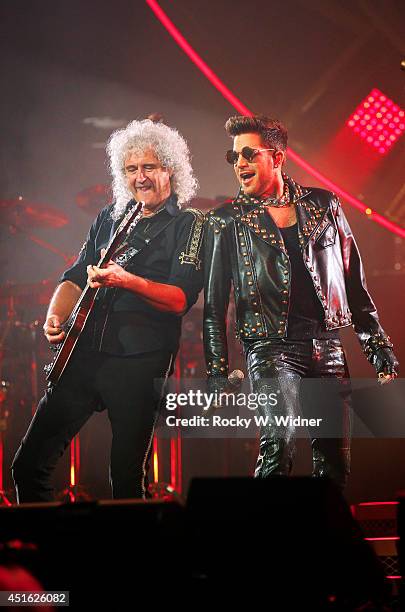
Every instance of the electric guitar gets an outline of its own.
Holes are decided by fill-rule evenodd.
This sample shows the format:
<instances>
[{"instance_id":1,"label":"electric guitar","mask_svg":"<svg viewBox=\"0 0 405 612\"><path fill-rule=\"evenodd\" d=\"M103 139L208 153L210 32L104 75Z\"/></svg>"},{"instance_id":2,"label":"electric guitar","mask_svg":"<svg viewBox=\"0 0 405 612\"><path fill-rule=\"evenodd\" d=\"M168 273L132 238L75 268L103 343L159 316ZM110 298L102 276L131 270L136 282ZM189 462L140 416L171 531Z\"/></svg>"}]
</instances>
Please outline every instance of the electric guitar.
<instances>
[{"instance_id":1,"label":"electric guitar","mask_svg":"<svg viewBox=\"0 0 405 612\"><path fill-rule=\"evenodd\" d=\"M63 331L67 334L62 342L51 347L55 352L53 360L51 364L45 366L46 378L48 385L54 385L58 382L64 371L70 359L91 312L99 289L92 288L87 284L85 288L82 292L70 316L62 326ZM119 251L130 227L136 224L141 218L144 205L144 202L137 202L128 212L119 224L110 241L103 256L99 260L97 267L104 268L107 264Z\"/></svg>"}]
</instances>

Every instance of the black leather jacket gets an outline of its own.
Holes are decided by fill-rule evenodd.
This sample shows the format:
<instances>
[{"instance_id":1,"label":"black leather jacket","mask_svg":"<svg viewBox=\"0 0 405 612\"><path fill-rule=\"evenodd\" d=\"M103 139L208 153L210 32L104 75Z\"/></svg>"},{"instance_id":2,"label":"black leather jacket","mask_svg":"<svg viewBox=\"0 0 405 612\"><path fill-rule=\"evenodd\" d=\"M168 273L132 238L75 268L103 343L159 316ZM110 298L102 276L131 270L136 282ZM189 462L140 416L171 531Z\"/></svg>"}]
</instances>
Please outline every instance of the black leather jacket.
<instances>
[{"instance_id":1,"label":"black leather jacket","mask_svg":"<svg viewBox=\"0 0 405 612\"><path fill-rule=\"evenodd\" d=\"M254 206L231 200L208 214L205 231L205 283L204 344L208 376L226 376L228 372L228 356L226 336L226 318L232 281L235 297L237 325L236 334L242 342L267 338L281 338L286 337L290 289L290 263L279 229L261 204ZM352 324L367 356L370 360L370 351L380 347L393 347L380 324L376 308L367 290L364 270L356 243L338 198L331 192L317 188L304 188L291 181L290 190L295 196L298 230L305 265L311 275L316 293L323 307L326 329L340 328Z\"/></svg>"}]
</instances>

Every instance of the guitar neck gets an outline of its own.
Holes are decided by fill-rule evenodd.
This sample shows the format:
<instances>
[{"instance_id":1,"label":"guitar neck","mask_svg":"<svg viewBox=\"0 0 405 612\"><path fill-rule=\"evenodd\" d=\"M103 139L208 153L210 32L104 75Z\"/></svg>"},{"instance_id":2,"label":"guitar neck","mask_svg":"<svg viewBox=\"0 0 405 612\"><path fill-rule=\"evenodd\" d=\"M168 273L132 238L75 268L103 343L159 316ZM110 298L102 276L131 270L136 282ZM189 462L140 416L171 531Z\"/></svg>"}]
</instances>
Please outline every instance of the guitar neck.
<instances>
[{"instance_id":1,"label":"guitar neck","mask_svg":"<svg viewBox=\"0 0 405 612\"><path fill-rule=\"evenodd\" d=\"M125 216L117 227L106 248L104 255L100 257L96 267L104 268L117 251L119 246L123 240L123 235L127 232L129 227L133 222L137 223L141 217L141 214L144 206L144 202L138 202ZM75 317L79 309L87 302L92 304L100 288L93 288L86 284L86 286L79 297L69 318L69 322Z\"/></svg>"}]
</instances>

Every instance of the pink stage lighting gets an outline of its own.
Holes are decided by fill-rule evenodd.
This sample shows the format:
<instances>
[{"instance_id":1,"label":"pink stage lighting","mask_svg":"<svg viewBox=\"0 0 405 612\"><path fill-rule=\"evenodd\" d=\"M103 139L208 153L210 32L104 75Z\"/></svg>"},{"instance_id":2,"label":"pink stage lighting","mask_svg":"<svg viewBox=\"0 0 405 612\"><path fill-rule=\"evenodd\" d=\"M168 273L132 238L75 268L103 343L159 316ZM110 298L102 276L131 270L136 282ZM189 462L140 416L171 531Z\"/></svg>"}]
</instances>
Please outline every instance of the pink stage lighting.
<instances>
[{"instance_id":1,"label":"pink stage lighting","mask_svg":"<svg viewBox=\"0 0 405 612\"><path fill-rule=\"evenodd\" d=\"M400 138L405 129L405 113L402 109L378 89L374 88L366 98L361 103L354 112L347 122L347 125L371 147L383 155L387 153L395 142Z\"/></svg>"}]
</instances>

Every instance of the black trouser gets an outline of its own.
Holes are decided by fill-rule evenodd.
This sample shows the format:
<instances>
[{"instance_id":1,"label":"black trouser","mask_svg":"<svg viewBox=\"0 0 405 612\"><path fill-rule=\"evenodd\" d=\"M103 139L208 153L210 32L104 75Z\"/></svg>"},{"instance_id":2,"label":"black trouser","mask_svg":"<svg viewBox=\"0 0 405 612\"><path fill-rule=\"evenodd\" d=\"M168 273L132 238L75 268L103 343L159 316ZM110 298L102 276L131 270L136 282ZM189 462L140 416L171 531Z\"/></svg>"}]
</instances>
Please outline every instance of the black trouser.
<instances>
[{"instance_id":1,"label":"black trouser","mask_svg":"<svg viewBox=\"0 0 405 612\"><path fill-rule=\"evenodd\" d=\"M14 459L12 467L18 502L52 501L54 492L50 480L57 463L73 438L96 410L107 409L112 431L110 470L110 480L114 498L145 497L148 463L154 427L158 415L164 384L172 365L172 353L166 350L158 351L135 356L121 357L94 352L76 350L58 384L47 391L40 401L35 414Z\"/></svg>"},{"instance_id":2,"label":"black trouser","mask_svg":"<svg viewBox=\"0 0 405 612\"><path fill-rule=\"evenodd\" d=\"M269 417L270 425L261 428L260 437L260 450L255 473L255 477L265 477L273 475L289 475L291 471L295 452L295 425L279 427L274 426L276 416L302 416L301 405L301 382L303 378L313 378L318 379L311 397L310 392L306 402L322 402L334 421L335 437L317 437L310 432L312 443L313 467L313 476L327 476L335 480L342 488L345 486L350 469L350 410L351 394L347 379L349 375L343 348L339 339L321 340L303 340L275 339L255 342L245 346L248 371L254 393L277 393L278 402L274 405L270 402L259 408L260 414ZM325 395L318 393L320 379L327 379L324 385ZM333 397L328 398L328 389L332 390L334 385L339 387Z\"/></svg>"}]
</instances>

